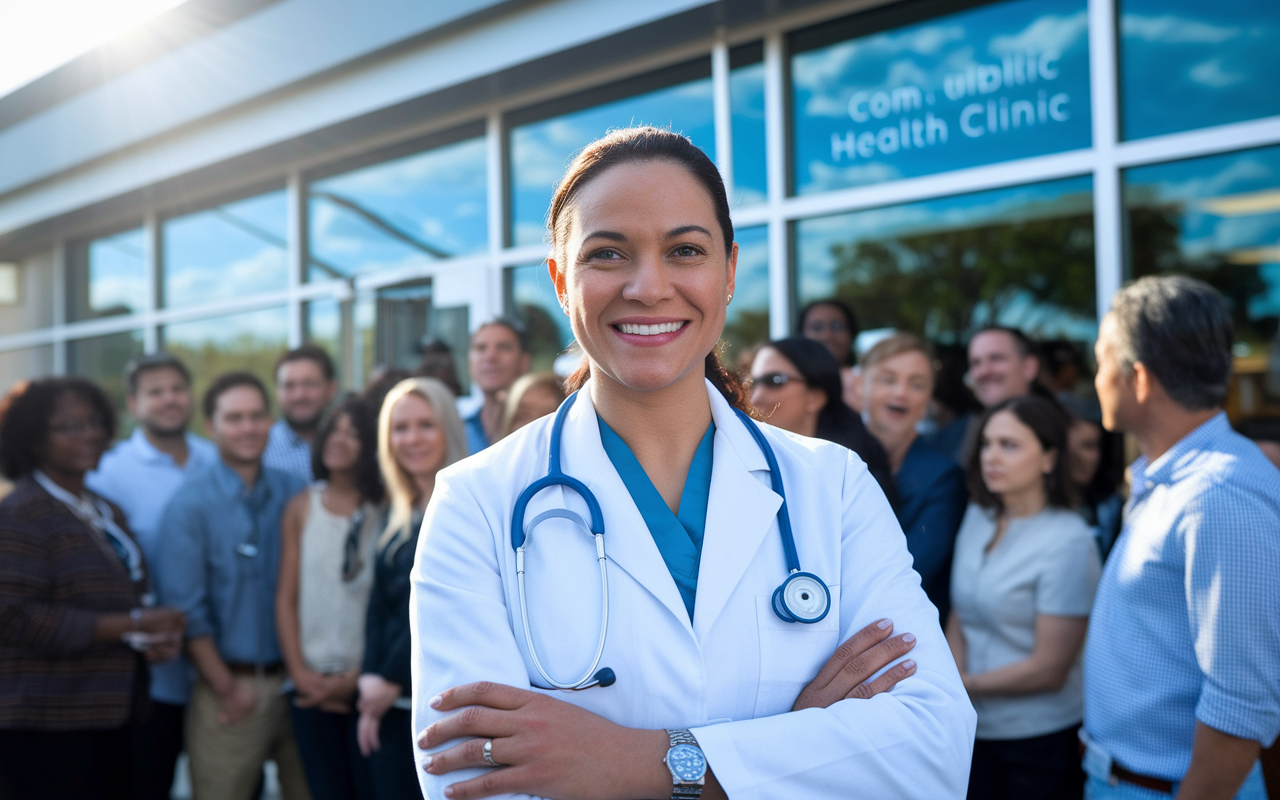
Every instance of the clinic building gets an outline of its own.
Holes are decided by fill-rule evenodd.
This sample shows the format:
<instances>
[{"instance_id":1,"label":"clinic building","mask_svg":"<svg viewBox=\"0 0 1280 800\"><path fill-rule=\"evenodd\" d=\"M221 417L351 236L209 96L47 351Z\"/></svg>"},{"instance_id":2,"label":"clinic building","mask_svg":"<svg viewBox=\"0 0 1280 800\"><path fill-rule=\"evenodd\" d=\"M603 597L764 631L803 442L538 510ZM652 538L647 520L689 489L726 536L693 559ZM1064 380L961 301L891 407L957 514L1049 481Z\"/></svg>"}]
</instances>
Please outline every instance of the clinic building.
<instances>
[{"instance_id":1,"label":"clinic building","mask_svg":"<svg viewBox=\"0 0 1280 800\"><path fill-rule=\"evenodd\" d=\"M467 332L498 313L524 320L543 366L571 341L545 271L544 216L556 181L576 149L613 127L645 122L684 132L716 161L730 188L741 256L726 335L731 359L759 340L788 334L803 303L834 295L853 305L864 329L905 328L951 346L986 324L1018 325L1038 338L1069 340L1088 352L1111 294L1129 278L1176 271L1204 278L1230 298L1238 328L1231 412L1243 416L1280 411L1280 5L1272 0L835 0L504 0L405 2L398 0L190 0L143 27L0 99L0 389L23 377L83 374L120 393L120 369L129 357L163 348L180 354L204 380L233 365L267 373L281 349L311 340L335 353L346 385L358 388L378 365L414 366L424 336L449 343L464 370Z\"/></svg>"}]
</instances>

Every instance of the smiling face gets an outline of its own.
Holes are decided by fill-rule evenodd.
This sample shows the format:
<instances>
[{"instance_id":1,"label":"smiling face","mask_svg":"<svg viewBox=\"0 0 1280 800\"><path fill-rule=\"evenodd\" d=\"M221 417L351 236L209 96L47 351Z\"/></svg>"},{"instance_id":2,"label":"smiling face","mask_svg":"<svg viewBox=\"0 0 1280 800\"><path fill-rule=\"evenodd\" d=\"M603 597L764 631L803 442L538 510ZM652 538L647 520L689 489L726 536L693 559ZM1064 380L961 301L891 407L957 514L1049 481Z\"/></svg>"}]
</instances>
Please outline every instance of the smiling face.
<instances>
[{"instance_id":1,"label":"smiling face","mask_svg":"<svg viewBox=\"0 0 1280 800\"><path fill-rule=\"evenodd\" d=\"M325 439L321 456L322 463L331 473L352 470L356 467L361 451L361 444L358 432L349 415L344 413L338 416L330 433Z\"/></svg>"},{"instance_id":2,"label":"smiling face","mask_svg":"<svg viewBox=\"0 0 1280 800\"><path fill-rule=\"evenodd\" d=\"M248 385L237 385L223 391L216 399L213 417L208 423L208 430L215 442L224 461L233 466L257 463L265 449L271 424L265 398L256 387Z\"/></svg>"},{"instance_id":3,"label":"smiling face","mask_svg":"<svg viewBox=\"0 0 1280 800\"><path fill-rule=\"evenodd\" d=\"M431 478L443 467L447 453L447 443L443 427L430 403L420 395L410 392L397 401L390 413L389 449L396 464L414 479Z\"/></svg>"},{"instance_id":4,"label":"smiling face","mask_svg":"<svg viewBox=\"0 0 1280 800\"><path fill-rule=\"evenodd\" d=\"M190 387L180 371L173 367L164 366L140 371L137 375L136 391L126 398L131 415L149 432L158 436L170 436L182 433L189 423L192 411Z\"/></svg>"},{"instance_id":5,"label":"smiling face","mask_svg":"<svg viewBox=\"0 0 1280 800\"><path fill-rule=\"evenodd\" d=\"M503 324L489 324L483 326L472 336L468 353L468 361L471 378L484 393L491 394L509 389L516 380L529 369L531 356L522 349L519 338L515 332Z\"/></svg>"},{"instance_id":6,"label":"smiling face","mask_svg":"<svg viewBox=\"0 0 1280 800\"><path fill-rule=\"evenodd\" d=\"M868 417L868 429L879 438L897 440L914 433L915 427L925 416L933 387L933 368L929 359L923 352L911 350L883 359L868 369L864 379L865 393L865 406Z\"/></svg>"},{"instance_id":7,"label":"smiling face","mask_svg":"<svg viewBox=\"0 0 1280 800\"><path fill-rule=\"evenodd\" d=\"M79 395L65 391L56 401L53 413L49 419L47 438L39 454L40 466L46 473L81 476L86 472L95 468L107 445L106 423L89 402Z\"/></svg>"},{"instance_id":8,"label":"smiling face","mask_svg":"<svg viewBox=\"0 0 1280 800\"><path fill-rule=\"evenodd\" d=\"M684 167L665 161L639 161L610 167L579 188L567 209L570 235L548 263L554 283L569 315L575 336L591 362L592 376L600 385L632 392L660 391L686 382L702 384L704 357L713 349L723 330L728 296L733 292L737 247L725 242L708 192Z\"/></svg>"},{"instance_id":9,"label":"smiling face","mask_svg":"<svg viewBox=\"0 0 1280 800\"><path fill-rule=\"evenodd\" d=\"M1032 383L1038 371L1038 358L1022 355L1013 336L1004 331L990 330L975 335L969 345L969 372L975 396L987 408L991 408L1006 400L1028 394Z\"/></svg>"}]
</instances>

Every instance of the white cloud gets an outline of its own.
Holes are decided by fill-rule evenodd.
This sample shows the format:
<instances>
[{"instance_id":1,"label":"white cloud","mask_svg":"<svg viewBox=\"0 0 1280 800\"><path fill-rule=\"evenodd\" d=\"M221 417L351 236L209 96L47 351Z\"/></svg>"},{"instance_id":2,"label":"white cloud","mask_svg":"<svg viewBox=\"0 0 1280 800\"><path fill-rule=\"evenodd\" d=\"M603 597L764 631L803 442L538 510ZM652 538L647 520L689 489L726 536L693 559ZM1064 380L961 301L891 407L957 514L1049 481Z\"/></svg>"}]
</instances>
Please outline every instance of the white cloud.
<instances>
[{"instance_id":1,"label":"white cloud","mask_svg":"<svg viewBox=\"0 0 1280 800\"><path fill-rule=\"evenodd\" d=\"M899 169L882 162L874 162L867 164L857 164L846 167L836 167L821 161L810 161L808 169L810 182L805 191L825 191L859 185L870 184L899 179L902 175Z\"/></svg>"},{"instance_id":2,"label":"white cloud","mask_svg":"<svg viewBox=\"0 0 1280 800\"><path fill-rule=\"evenodd\" d=\"M1042 52L1050 51L1065 52L1086 36L1088 28L1087 12L1082 11L1068 16L1047 15L1037 18L1021 32L1007 36L997 36L992 39L988 51L997 56L1034 50Z\"/></svg>"},{"instance_id":3,"label":"white cloud","mask_svg":"<svg viewBox=\"0 0 1280 800\"><path fill-rule=\"evenodd\" d=\"M1170 14L1155 16L1127 13L1122 16L1121 27L1124 36L1142 39L1146 41L1170 44L1189 43L1220 44L1241 34L1241 28L1218 26Z\"/></svg>"},{"instance_id":4,"label":"white cloud","mask_svg":"<svg viewBox=\"0 0 1280 800\"><path fill-rule=\"evenodd\" d=\"M1251 181L1276 177L1268 165L1257 159L1246 156L1233 161L1217 173L1204 176L1199 176L1183 181L1168 181L1159 183L1156 197L1152 198L1154 202L1182 201L1189 204L1204 198L1209 198L1240 191L1237 187L1239 181Z\"/></svg>"},{"instance_id":5,"label":"white cloud","mask_svg":"<svg viewBox=\"0 0 1280 800\"><path fill-rule=\"evenodd\" d=\"M1248 74L1236 72L1229 72L1223 68L1222 59L1214 58L1196 65L1189 72L1191 79L1196 83L1213 88L1221 88L1239 82L1248 78Z\"/></svg>"}]
</instances>

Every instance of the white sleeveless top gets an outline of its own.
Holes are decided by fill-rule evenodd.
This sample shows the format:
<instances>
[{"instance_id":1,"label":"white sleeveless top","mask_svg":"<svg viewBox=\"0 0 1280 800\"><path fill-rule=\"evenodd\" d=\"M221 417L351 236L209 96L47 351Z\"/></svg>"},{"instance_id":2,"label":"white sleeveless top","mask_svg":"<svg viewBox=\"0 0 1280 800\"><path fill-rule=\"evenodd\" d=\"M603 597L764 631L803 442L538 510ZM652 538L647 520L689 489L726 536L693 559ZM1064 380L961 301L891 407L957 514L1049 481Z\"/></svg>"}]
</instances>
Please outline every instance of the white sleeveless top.
<instances>
[{"instance_id":1,"label":"white sleeveless top","mask_svg":"<svg viewBox=\"0 0 1280 800\"><path fill-rule=\"evenodd\" d=\"M362 507L364 522L361 527L352 578L348 580L343 576L346 540L353 518L339 516L326 509L321 500L324 484L318 483L309 488L309 513L301 534L299 576L299 609L300 642L303 656L309 668L324 673L335 673L360 668L363 655L366 612L372 583L377 529L382 517L375 506L367 503Z\"/></svg>"}]
</instances>

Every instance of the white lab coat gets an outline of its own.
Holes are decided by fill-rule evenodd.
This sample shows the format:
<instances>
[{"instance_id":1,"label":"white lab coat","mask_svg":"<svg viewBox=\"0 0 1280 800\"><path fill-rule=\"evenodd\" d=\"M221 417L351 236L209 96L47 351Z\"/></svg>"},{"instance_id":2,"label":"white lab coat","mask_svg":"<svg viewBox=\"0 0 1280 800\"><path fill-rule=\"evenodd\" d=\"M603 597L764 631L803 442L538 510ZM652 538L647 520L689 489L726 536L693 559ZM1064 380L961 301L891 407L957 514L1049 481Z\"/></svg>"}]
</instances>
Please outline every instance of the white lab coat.
<instances>
[{"instance_id":1,"label":"white lab coat","mask_svg":"<svg viewBox=\"0 0 1280 800\"><path fill-rule=\"evenodd\" d=\"M924 594L890 505L860 459L843 447L761 426L779 461L802 569L819 575L831 587L832 611L815 625L782 622L770 608L770 596L787 574L776 514L781 498L771 490L765 458L749 432L714 387L707 383L716 428L712 477L693 623L642 517L601 445L595 411L585 388L569 413L563 433L563 469L593 490L603 510L608 558L609 629L602 665L616 671L613 687L547 693L624 725L643 729L690 728L730 800L828 798L962 798L966 791L976 719L932 607ZM552 417L546 417L483 452L441 472L426 512L412 579L414 732L441 718L426 702L445 688L484 679L529 689L542 682L528 655L520 613L510 528L513 506L522 489L547 473ZM596 649L600 618L600 580L593 539L573 524L553 518L534 530L525 566L533 638L544 667L561 683L584 673ZM798 694L845 638L883 616L894 620L896 632L914 632L917 673L887 694L788 714ZM550 508L570 508L589 520L585 502L558 487L544 490L528 505L526 521ZM424 794L436 800L446 786L482 773L470 769L435 778L421 771L422 750L416 750Z\"/></svg>"}]
</instances>

